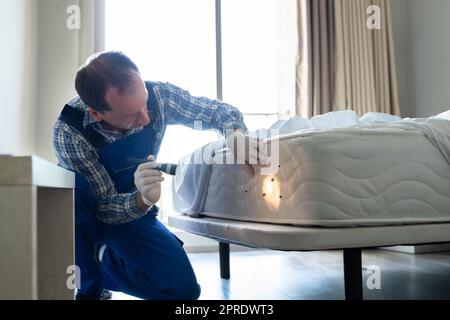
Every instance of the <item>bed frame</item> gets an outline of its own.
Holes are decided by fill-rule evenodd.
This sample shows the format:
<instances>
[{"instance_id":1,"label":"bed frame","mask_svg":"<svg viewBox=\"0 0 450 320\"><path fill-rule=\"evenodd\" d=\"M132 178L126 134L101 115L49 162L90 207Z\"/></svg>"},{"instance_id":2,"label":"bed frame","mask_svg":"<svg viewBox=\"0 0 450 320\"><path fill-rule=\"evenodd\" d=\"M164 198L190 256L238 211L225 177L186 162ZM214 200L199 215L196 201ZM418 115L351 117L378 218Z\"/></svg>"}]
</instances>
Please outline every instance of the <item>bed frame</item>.
<instances>
[{"instance_id":1,"label":"bed frame","mask_svg":"<svg viewBox=\"0 0 450 320\"><path fill-rule=\"evenodd\" d=\"M286 251L310 251L343 249L344 288L346 300L363 300L362 260L361 255L362 249L367 248L405 245L432 244L450 242L450 223L442 223L414 225L338 228L302 227L230 220L213 218L209 218L203 215L194 218L182 215L169 217L169 226L219 241L220 272L222 279L230 279L230 244L236 244L249 247Z\"/></svg>"}]
</instances>

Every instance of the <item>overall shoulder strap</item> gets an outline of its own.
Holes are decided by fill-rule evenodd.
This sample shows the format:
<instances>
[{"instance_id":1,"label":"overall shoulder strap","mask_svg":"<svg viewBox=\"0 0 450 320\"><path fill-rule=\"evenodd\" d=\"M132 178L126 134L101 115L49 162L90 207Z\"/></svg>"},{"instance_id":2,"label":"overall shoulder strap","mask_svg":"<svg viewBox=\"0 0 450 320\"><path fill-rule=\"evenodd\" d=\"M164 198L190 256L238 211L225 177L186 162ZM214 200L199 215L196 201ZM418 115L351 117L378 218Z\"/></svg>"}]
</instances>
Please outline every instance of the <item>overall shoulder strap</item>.
<instances>
[{"instance_id":1,"label":"overall shoulder strap","mask_svg":"<svg viewBox=\"0 0 450 320\"><path fill-rule=\"evenodd\" d=\"M84 128L83 124L84 116L84 112L80 110L74 108L66 104L63 109L58 119L71 126L79 131L97 150L103 148L107 143L100 133L97 132L91 127Z\"/></svg>"},{"instance_id":2,"label":"overall shoulder strap","mask_svg":"<svg viewBox=\"0 0 450 320\"><path fill-rule=\"evenodd\" d=\"M153 86L151 82L149 81L147 81L145 82L148 93L148 95L147 108L151 115L156 115L158 112L158 107L156 98L155 94L153 90ZM151 125L152 125L152 121L151 121L148 126Z\"/></svg>"}]
</instances>

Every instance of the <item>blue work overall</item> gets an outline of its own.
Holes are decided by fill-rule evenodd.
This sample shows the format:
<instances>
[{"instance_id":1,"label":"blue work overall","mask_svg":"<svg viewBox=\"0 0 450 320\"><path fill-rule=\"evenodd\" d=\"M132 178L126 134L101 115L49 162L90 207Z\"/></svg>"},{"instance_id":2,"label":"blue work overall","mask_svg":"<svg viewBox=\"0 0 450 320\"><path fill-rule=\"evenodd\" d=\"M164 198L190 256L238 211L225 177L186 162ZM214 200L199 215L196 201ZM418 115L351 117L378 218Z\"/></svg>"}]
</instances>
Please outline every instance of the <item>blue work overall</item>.
<instances>
[{"instance_id":1,"label":"blue work overall","mask_svg":"<svg viewBox=\"0 0 450 320\"><path fill-rule=\"evenodd\" d=\"M75 196L75 241L76 263L80 270L81 286L78 290L78 295L91 296L99 296L104 288L109 290L123 292L144 299L197 299L200 293L200 287L197 282L193 269L183 248L183 243L157 220L158 207L154 206L142 218L118 225L108 225L99 221L96 217L97 202L86 179L79 173L75 172L76 183ZM155 133L152 121L140 132L108 144L101 135L90 127L83 128L84 112L66 105L61 114L60 119L80 131L98 151L100 161L109 174L118 193L129 193L135 191L134 178L135 168L116 173L117 170L128 167L127 157L147 158L150 154L157 156L159 147L155 140ZM156 110L156 101L150 83L146 83L149 96L147 106L151 116ZM98 259L98 247L107 245L100 263Z\"/></svg>"}]
</instances>

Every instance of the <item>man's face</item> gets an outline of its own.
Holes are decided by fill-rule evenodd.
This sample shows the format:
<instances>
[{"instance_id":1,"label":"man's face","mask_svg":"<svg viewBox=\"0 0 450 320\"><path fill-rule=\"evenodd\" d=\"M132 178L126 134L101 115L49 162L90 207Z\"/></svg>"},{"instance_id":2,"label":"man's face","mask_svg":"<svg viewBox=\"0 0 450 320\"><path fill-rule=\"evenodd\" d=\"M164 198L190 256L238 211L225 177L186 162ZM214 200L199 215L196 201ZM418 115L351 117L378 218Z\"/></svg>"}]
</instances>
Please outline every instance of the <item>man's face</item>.
<instances>
[{"instance_id":1,"label":"man's face","mask_svg":"<svg viewBox=\"0 0 450 320\"><path fill-rule=\"evenodd\" d=\"M111 109L102 113L96 111L91 108L88 108L89 112L94 119L98 121L103 121L108 125L104 129L115 130L128 130L133 129L147 125L150 121L147 108L148 93L146 88L145 83L139 75L135 74L133 78L134 83L131 89L121 93L118 92L117 88L111 87L108 88L105 95L105 99Z\"/></svg>"}]
</instances>

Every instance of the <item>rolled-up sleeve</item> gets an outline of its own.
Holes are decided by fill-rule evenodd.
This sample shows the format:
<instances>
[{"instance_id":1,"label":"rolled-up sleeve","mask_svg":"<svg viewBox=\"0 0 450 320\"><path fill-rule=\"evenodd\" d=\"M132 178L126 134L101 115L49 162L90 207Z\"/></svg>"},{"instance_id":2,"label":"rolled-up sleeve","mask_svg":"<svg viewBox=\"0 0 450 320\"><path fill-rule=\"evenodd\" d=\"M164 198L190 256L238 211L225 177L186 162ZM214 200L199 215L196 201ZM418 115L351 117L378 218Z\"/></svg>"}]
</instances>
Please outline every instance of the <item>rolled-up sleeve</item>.
<instances>
[{"instance_id":1,"label":"rolled-up sleeve","mask_svg":"<svg viewBox=\"0 0 450 320\"><path fill-rule=\"evenodd\" d=\"M225 137L227 130L238 129L248 132L247 128L244 122L243 115L237 108L218 100L211 99L204 97L197 97L193 96L187 91L169 83L159 83L157 87L157 97L163 103L164 107L165 120L168 125L173 124L180 124L195 129L209 130L210 129L217 130Z\"/></svg>"},{"instance_id":2,"label":"rolled-up sleeve","mask_svg":"<svg viewBox=\"0 0 450 320\"><path fill-rule=\"evenodd\" d=\"M97 209L95 213L98 219L105 223L114 225L128 222L139 218L147 214L137 207L136 200L136 191L129 193L118 193L115 188L114 184L104 166L100 163L98 155L95 149L85 140L83 136L69 126L58 121L53 130L53 143L60 166L72 171L78 173L85 178L89 185L97 204Z\"/></svg>"}]
</instances>

